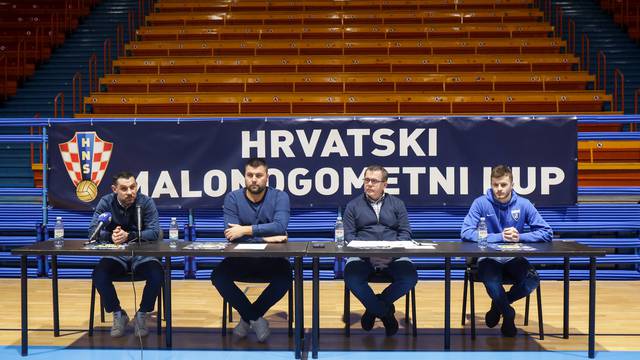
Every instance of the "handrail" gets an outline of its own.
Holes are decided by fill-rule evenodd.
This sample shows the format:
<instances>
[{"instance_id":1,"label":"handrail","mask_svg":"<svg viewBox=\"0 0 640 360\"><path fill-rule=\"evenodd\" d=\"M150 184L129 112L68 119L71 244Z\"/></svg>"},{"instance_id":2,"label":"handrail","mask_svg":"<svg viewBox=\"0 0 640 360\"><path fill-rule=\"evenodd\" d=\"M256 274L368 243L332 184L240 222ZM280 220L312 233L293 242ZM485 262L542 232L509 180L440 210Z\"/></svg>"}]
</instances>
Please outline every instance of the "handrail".
<instances>
[{"instance_id":1,"label":"handrail","mask_svg":"<svg viewBox=\"0 0 640 360\"><path fill-rule=\"evenodd\" d=\"M640 113L638 112L639 108L638 106L638 102L640 95L640 88L639 88L635 90L634 107L634 113L636 114Z\"/></svg>"},{"instance_id":2,"label":"handrail","mask_svg":"<svg viewBox=\"0 0 640 360\"><path fill-rule=\"evenodd\" d=\"M573 54L576 52L575 27L575 21L569 17L568 22L568 42L569 52Z\"/></svg>"},{"instance_id":3,"label":"handrail","mask_svg":"<svg viewBox=\"0 0 640 360\"><path fill-rule=\"evenodd\" d=\"M31 165L35 164L35 157L34 144L33 141L30 145L30 153ZM40 162L42 158L42 145L40 142L40 148L39 152L40 156ZM30 135L33 136L34 134L34 129L32 125L30 128ZM40 113L35 113L37 114L34 114L33 118L40 118ZM40 136L42 131L40 126L39 128L38 126L38 136Z\"/></svg>"},{"instance_id":4,"label":"handrail","mask_svg":"<svg viewBox=\"0 0 640 360\"><path fill-rule=\"evenodd\" d=\"M130 42L134 40L135 40L135 28L136 28L134 23L136 14L135 16L134 10L129 9L128 14L128 35L129 35L128 39Z\"/></svg>"},{"instance_id":5,"label":"handrail","mask_svg":"<svg viewBox=\"0 0 640 360\"><path fill-rule=\"evenodd\" d=\"M20 81L24 81L25 77L25 70L23 66L22 65L26 54L25 49L26 48L25 44L24 39L20 39L18 43L17 48L17 58L16 67L18 78Z\"/></svg>"},{"instance_id":6,"label":"handrail","mask_svg":"<svg viewBox=\"0 0 640 360\"><path fill-rule=\"evenodd\" d=\"M89 59L88 66L89 88L89 92L97 91L98 86L97 63L97 58L95 53L93 53Z\"/></svg>"},{"instance_id":7,"label":"handrail","mask_svg":"<svg viewBox=\"0 0 640 360\"><path fill-rule=\"evenodd\" d=\"M563 34L563 19L564 13L562 8L560 5L556 5L555 30L554 28L556 35L556 37L561 38L562 38Z\"/></svg>"},{"instance_id":8,"label":"handrail","mask_svg":"<svg viewBox=\"0 0 640 360\"><path fill-rule=\"evenodd\" d=\"M123 26L121 23L117 25L116 30L116 57L118 57L119 58L124 51L124 33Z\"/></svg>"},{"instance_id":9,"label":"handrail","mask_svg":"<svg viewBox=\"0 0 640 360\"><path fill-rule=\"evenodd\" d=\"M8 98L8 59L6 55L0 55L0 62L4 62L4 66L3 67L4 71L2 72L3 74L2 89L3 99L6 101Z\"/></svg>"},{"instance_id":10,"label":"handrail","mask_svg":"<svg viewBox=\"0 0 640 360\"><path fill-rule=\"evenodd\" d=\"M103 45L103 76L109 74L111 66L112 44L111 38L108 38L104 40ZM106 71L109 69L109 72Z\"/></svg>"},{"instance_id":11,"label":"handrail","mask_svg":"<svg viewBox=\"0 0 640 360\"><path fill-rule=\"evenodd\" d=\"M606 92L607 64L605 51L600 50L597 55L597 70L596 85L596 89L600 90L601 89ZM603 75L604 81L601 81L601 69Z\"/></svg>"},{"instance_id":12,"label":"handrail","mask_svg":"<svg viewBox=\"0 0 640 360\"><path fill-rule=\"evenodd\" d=\"M61 109L61 117L64 117L64 92L60 92L55 96L54 101L54 118L58 117L58 102L60 99Z\"/></svg>"},{"instance_id":13,"label":"handrail","mask_svg":"<svg viewBox=\"0 0 640 360\"><path fill-rule=\"evenodd\" d=\"M143 23L145 14L144 5L144 0L138 0L138 26L141 26Z\"/></svg>"},{"instance_id":14,"label":"handrail","mask_svg":"<svg viewBox=\"0 0 640 360\"><path fill-rule=\"evenodd\" d=\"M582 35L581 50L581 60L580 64L581 66L581 70L585 71L590 72L590 40L588 34L584 31ZM586 51L585 49L586 46Z\"/></svg>"},{"instance_id":15,"label":"handrail","mask_svg":"<svg viewBox=\"0 0 640 360\"><path fill-rule=\"evenodd\" d=\"M613 111L620 111L624 113L624 102L625 98L624 87L624 75L617 67L614 71L614 83L613 106ZM618 101L619 95L618 97L619 89L621 94L620 97L621 101L621 105L618 109ZM618 78L620 82L620 86L618 88Z\"/></svg>"},{"instance_id":16,"label":"handrail","mask_svg":"<svg viewBox=\"0 0 640 360\"><path fill-rule=\"evenodd\" d=\"M82 75L79 71L74 74L72 81L72 105L73 113L77 113L76 108L76 98L78 98L78 111L81 109L82 105L83 98L82 85ZM76 96L76 87L78 91ZM76 86L76 81L78 85Z\"/></svg>"}]
</instances>

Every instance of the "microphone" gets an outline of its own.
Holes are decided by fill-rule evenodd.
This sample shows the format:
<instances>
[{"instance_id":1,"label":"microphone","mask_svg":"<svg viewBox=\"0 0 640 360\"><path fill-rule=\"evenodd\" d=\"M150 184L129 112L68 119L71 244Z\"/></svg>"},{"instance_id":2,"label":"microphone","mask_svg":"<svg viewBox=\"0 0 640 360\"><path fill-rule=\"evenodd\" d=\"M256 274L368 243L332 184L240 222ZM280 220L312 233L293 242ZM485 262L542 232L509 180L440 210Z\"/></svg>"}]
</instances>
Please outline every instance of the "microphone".
<instances>
[{"instance_id":1,"label":"microphone","mask_svg":"<svg viewBox=\"0 0 640 360\"><path fill-rule=\"evenodd\" d=\"M141 211L141 207L140 205L136 205L137 222L138 238L138 242L141 243L142 239L141 240L142 222Z\"/></svg>"},{"instance_id":2,"label":"microphone","mask_svg":"<svg viewBox=\"0 0 640 360\"><path fill-rule=\"evenodd\" d=\"M112 214L109 212L105 212L98 216L98 224L95 229L90 238L88 243L92 243L96 241L96 238L99 234L101 230L111 222L112 218Z\"/></svg>"}]
</instances>

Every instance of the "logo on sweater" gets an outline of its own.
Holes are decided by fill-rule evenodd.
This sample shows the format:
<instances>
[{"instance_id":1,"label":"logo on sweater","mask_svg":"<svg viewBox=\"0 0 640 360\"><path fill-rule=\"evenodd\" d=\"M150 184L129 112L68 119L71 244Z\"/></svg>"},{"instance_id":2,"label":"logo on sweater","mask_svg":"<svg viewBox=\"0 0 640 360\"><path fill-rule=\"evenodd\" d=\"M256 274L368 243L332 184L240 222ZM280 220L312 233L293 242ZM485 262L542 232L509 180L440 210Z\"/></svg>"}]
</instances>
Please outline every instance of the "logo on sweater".
<instances>
[{"instance_id":1,"label":"logo on sweater","mask_svg":"<svg viewBox=\"0 0 640 360\"><path fill-rule=\"evenodd\" d=\"M76 186L76 194L79 200L87 203L92 201L96 198L98 193L97 188L101 181L105 173L108 166L113 147L113 143L104 141L98 136L96 132L76 132L72 139L64 143L59 144L60 153L66 170L74 186Z\"/></svg>"},{"instance_id":2,"label":"logo on sweater","mask_svg":"<svg viewBox=\"0 0 640 360\"><path fill-rule=\"evenodd\" d=\"M511 210L511 215L514 220L514 221L518 221L520 217L520 209L515 209Z\"/></svg>"}]
</instances>

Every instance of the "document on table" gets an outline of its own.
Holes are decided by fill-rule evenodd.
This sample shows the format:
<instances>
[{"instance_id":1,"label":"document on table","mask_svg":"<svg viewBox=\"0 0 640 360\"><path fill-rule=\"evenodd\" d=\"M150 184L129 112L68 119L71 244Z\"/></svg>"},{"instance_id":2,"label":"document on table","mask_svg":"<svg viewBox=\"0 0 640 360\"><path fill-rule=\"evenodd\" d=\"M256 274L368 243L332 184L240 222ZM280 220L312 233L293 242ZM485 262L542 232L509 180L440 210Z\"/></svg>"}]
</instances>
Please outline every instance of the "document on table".
<instances>
[{"instance_id":1,"label":"document on table","mask_svg":"<svg viewBox=\"0 0 640 360\"><path fill-rule=\"evenodd\" d=\"M262 250L266 249L267 244L265 243L241 243L236 245L234 249L239 250Z\"/></svg>"},{"instance_id":2,"label":"document on table","mask_svg":"<svg viewBox=\"0 0 640 360\"><path fill-rule=\"evenodd\" d=\"M429 243L420 243L413 241L409 240L401 241L378 241L356 240L351 240L347 246L351 248L362 249L390 249L394 248L415 249L435 249L435 244Z\"/></svg>"},{"instance_id":3,"label":"document on table","mask_svg":"<svg viewBox=\"0 0 640 360\"><path fill-rule=\"evenodd\" d=\"M497 250L504 251L536 251L536 248L525 244L520 243L502 244L500 243L496 244L494 243L489 246Z\"/></svg>"}]
</instances>

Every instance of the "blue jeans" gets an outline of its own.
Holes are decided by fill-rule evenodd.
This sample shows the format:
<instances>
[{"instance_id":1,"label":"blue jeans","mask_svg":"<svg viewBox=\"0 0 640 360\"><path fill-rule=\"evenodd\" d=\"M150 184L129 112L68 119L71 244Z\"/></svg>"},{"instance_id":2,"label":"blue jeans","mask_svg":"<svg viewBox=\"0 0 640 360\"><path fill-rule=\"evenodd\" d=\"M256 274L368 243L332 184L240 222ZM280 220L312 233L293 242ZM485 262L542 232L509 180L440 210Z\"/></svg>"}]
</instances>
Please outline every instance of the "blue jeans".
<instances>
[{"instance_id":1,"label":"blue jeans","mask_svg":"<svg viewBox=\"0 0 640 360\"><path fill-rule=\"evenodd\" d=\"M409 292L417 284L417 272L414 264L409 261L392 261L387 268L376 271L372 264L367 259L351 260L346 265L344 271L344 280L346 285L364 306L366 310L373 314L377 317L381 318L389 312L394 302ZM369 281L370 277L379 275L389 277L392 283L377 296L369 285Z\"/></svg>"},{"instance_id":2,"label":"blue jeans","mask_svg":"<svg viewBox=\"0 0 640 360\"><path fill-rule=\"evenodd\" d=\"M488 293L494 304L500 311L503 315L508 310L510 304L528 295L539 286L539 277L534 267L523 257L516 257L503 264L494 259L488 258L482 259L478 265L478 277L483 282ZM505 291L503 285L506 281L514 284L509 291Z\"/></svg>"},{"instance_id":3,"label":"blue jeans","mask_svg":"<svg viewBox=\"0 0 640 360\"><path fill-rule=\"evenodd\" d=\"M237 310L244 321L256 320L261 317L287 293L292 284L292 272L289 260L284 258L239 258L225 258L213 271L211 275L211 281L221 295L225 299ZM251 303L242 290L236 285L234 281L261 282L269 283L266 288L254 303Z\"/></svg>"},{"instance_id":4,"label":"blue jeans","mask_svg":"<svg viewBox=\"0 0 640 360\"><path fill-rule=\"evenodd\" d=\"M112 279L121 277L127 274L127 269L119 262L111 258L102 258L94 270L92 275L95 287L100 295L106 312L109 313L122 310L120 304ZM146 280L139 309L140 312L152 312L155 306L155 301L158 296L164 277L164 272L160 263L156 261L148 261L135 266L135 274L140 275Z\"/></svg>"}]
</instances>

